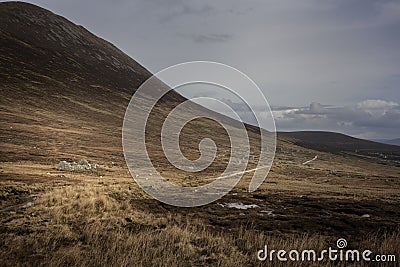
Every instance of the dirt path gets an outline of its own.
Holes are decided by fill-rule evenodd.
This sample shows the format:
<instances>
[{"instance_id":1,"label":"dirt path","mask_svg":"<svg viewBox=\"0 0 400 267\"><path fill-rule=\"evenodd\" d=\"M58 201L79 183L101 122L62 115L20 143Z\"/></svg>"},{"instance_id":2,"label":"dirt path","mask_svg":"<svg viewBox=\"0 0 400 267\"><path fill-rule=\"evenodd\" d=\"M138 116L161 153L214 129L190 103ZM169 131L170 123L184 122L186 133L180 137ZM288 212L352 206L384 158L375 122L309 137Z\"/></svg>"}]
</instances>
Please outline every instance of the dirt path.
<instances>
[{"instance_id":1,"label":"dirt path","mask_svg":"<svg viewBox=\"0 0 400 267\"><path fill-rule=\"evenodd\" d=\"M26 201L20 204L9 206L5 208L0 210L0 213L3 212L18 210L18 209L25 208L29 207L33 205L33 201L37 198L37 195L31 195L26 198Z\"/></svg>"},{"instance_id":2,"label":"dirt path","mask_svg":"<svg viewBox=\"0 0 400 267\"><path fill-rule=\"evenodd\" d=\"M318 158L318 156L317 154L314 158L303 163L301 164L304 165L308 164L314 161Z\"/></svg>"}]
</instances>

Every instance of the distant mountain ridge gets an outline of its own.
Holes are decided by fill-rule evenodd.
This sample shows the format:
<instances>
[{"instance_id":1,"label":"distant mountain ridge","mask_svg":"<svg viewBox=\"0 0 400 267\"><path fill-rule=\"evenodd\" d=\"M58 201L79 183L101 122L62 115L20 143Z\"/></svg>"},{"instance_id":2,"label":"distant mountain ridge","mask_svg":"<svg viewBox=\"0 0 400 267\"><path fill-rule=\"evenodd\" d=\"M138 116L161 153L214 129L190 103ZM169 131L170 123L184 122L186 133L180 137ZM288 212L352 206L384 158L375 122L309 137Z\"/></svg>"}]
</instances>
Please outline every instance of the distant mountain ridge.
<instances>
[{"instance_id":1,"label":"distant mountain ridge","mask_svg":"<svg viewBox=\"0 0 400 267\"><path fill-rule=\"evenodd\" d=\"M380 143L368 140L360 139L345 135L340 133L320 131L298 131L296 132L280 132L279 135L283 137L292 138L296 140L298 144L316 149L320 149L324 147L330 150L340 150L358 152L378 152L395 153L400 155L400 146Z\"/></svg>"},{"instance_id":2,"label":"distant mountain ridge","mask_svg":"<svg viewBox=\"0 0 400 267\"><path fill-rule=\"evenodd\" d=\"M387 144L400 146L400 138L395 138L397 139L376 139L371 141L373 141L382 143Z\"/></svg>"}]
</instances>

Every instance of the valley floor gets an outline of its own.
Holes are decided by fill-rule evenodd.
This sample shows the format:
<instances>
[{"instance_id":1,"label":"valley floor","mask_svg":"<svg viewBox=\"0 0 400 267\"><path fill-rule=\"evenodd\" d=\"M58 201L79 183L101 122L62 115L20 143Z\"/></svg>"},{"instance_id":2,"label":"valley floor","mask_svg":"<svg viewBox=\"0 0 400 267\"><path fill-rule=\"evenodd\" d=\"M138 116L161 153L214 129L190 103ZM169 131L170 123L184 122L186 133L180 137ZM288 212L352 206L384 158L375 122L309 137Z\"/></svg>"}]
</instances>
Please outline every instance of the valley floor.
<instances>
[{"instance_id":1,"label":"valley floor","mask_svg":"<svg viewBox=\"0 0 400 267\"><path fill-rule=\"evenodd\" d=\"M54 170L54 164L24 161L0 163L0 237L1 242L0 261L2 266L44 265L52 266L253 266L269 264L257 259L257 251L264 248L292 250L313 249L317 251L336 246L336 239L345 238L350 249L368 249L376 253L396 255L398 265L400 246L400 194L399 168L322 153L311 163L303 165L304 158L310 158L314 156L297 155L292 158L293 154L278 153L270 174L260 189L251 194L246 191L248 176L227 196L211 204L196 208L180 208L168 206L150 198L141 190L123 167L104 164L97 171L71 172ZM349 266L350 262L332 262L324 261L315 265ZM295 266L309 266L310 262L291 262ZM143 169L140 175L147 175Z\"/></svg>"}]
</instances>

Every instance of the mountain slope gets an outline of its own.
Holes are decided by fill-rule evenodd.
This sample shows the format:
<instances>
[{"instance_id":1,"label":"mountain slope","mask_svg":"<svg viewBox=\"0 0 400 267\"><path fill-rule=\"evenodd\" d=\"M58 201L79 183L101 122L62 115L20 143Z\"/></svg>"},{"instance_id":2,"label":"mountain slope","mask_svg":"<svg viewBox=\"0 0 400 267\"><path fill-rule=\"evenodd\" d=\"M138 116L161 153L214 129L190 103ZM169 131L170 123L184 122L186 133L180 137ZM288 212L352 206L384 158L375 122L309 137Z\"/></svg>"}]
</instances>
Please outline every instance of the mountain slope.
<instances>
[{"instance_id":1,"label":"mountain slope","mask_svg":"<svg viewBox=\"0 0 400 267\"><path fill-rule=\"evenodd\" d=\"M122 156L121 139L121 130L124 113L130 98L138 86L152 74L108 42L95 36L82 27L76 25L64 18L44 9L31 4L16 2L0 3L0 109L2 124L0 135L2 153L1 161L23 159L46 160L54 158L96 157L98 160L121 161ZM164 97L165 102L182 102L184 98L173 92Z\"/></svg>"},{"instance_id":2,"label":"mountain slope","mask_svg":"<svg viewBox=\"0 0 400 267\"><path fill-rule=\"evenodd\" d=\"M49 11L31 4L16 2L0 3L0 111L2 127L0 133L1 161L12 161L27 160L56 162L61 159L74 160L85 158L100 163L116 163L124 166L121 139L121 129L126 108L133 93L152 74L146 69L108 42L95 36L83 28ZM213 136L214 140L219 145L218 155L230 155L229 139L224 128L209 120L199 119L186 125L182 132L182 151L190 158L198 158L199 150L192 145L205 137ZM162 165L167 163L160 144L160 130L163 122L171 109L186 99L172 90L164 96L155 107L147 124L148 132L147 136L149 153L153 160ZM255 127L249 127L252 150L256 152L259 140L259 130ZM196 112L205 109L193 103L186 112ZM231 119L224 118L234 129L236 122ZM216 171L223 168L219 164L210 166Z\"/></svg>"},{"instance_id":3,"label":"mountain slope","mask_svg":"<svg viewBox=\"0 0 400 267\"><path fill-rule=\"evenodd\" d=\"M0 30L1 34L2 63L1 70L2 78L6 79L7 83L18 83L22 80L27 82L40 83L46 82L56 86L69 84L81 86L95 84L101 81L104 86L114 86L129 93L131 88L140 85L150 74L149 72L110 43L95 36L81 26L76 25L64 18L42 8L30 4L18 2L5 2L0 5L1 13L0 22L2 26Z\"/></svg>"}]
</instances>

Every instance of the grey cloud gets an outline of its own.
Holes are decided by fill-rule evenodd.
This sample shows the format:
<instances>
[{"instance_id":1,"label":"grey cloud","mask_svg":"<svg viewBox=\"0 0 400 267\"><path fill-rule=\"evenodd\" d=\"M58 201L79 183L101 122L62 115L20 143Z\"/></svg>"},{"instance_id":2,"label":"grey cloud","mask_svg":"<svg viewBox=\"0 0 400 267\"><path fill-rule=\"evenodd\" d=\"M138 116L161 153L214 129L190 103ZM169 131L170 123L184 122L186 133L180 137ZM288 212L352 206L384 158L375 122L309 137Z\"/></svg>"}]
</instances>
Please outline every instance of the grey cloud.
<instances>
[{"instance_id":1,"label":"grey cloud","mask_svg":"<svg viewBox=\"0 0 400 267\"><path fill-rule=\"evenodd\" d=\"M373 138L380 137L397 138L400 132L400 107L398 103L392 101L376 100L365 100L352 106L340 107L324 106L318 103L313 103L307 108L293 108L285 110L275 110L274 113L276 122L279 130L327 130L341 132L365 138Z\"/></svg>"},{"instance_id":2,"label":"grey cloud","mask_svg":"<svg viewBox=\"0 0 400 267\"><path fill-rule=\"evenodd\" d=\"M225 42L229 41L233 39L233 35L229 34L218 34L213 33L209 34L178 34L179 37L190 39L196 43L216 43Z\"/></svg>"},{"instance_id":3,"label":"grey cloud","mask_svg":"<svg viewBox=\"0 0 400 267\"><path fill-rule=\"evenodd\" d=\"M175 19L179 19L182 16L204 16L209 14L214 10L212 6L208 5L197 6L193 5L185 1L174 1L177 2L173 5L168 5L168 7L164 10L164 14L160 17L160 21L161 23L165 23Z\"/></svg>"},{"instance_id":4,"label":"grey cloud","mask_svg":"<svg viewBox=\"0 0 400 267\"><path fill-rule=\"evenodd\" d=\"M243 9L237 8L233 9L235 8L231 8L227 11L230 13L238 16L243 16L247 15L252 12L254 11L254 7L250 7Z\"/></svg>"}]
</instances>

